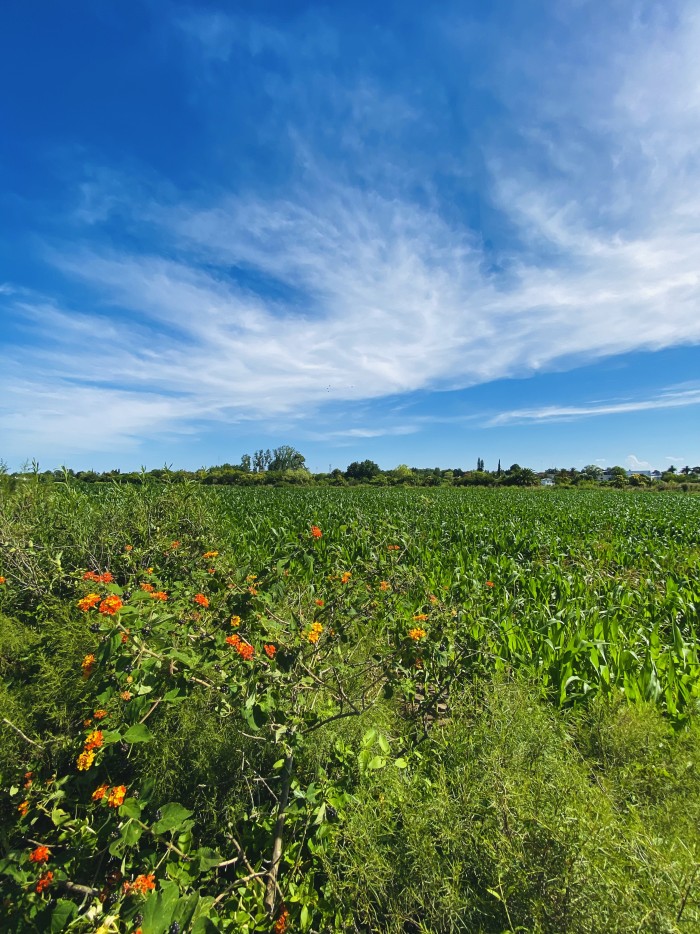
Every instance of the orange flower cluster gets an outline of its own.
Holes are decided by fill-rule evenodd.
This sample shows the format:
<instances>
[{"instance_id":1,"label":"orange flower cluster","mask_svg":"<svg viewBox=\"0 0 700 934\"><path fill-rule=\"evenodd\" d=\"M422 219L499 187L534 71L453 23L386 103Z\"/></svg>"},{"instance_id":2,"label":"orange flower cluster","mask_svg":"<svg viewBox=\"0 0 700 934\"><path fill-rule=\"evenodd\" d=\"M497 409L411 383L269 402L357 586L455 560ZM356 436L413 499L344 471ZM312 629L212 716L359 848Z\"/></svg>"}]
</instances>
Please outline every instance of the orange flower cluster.
<instances>
[{"instance_id":1,"label":"orange flower cluster","mask_svg":"<svg viewBox=\"0 0 700 934\"><path fill-rule=\"evenodd\" d=\"M428 614L424 613L414 614L413 619L415 621L424 621L428 619Z\"/></svg>"},{"instance_id":2,"label":"orange flower cluster","mask_svg":"<svg viewBox=\"0 0 700 934\"><path fill-rule=\"evenodd\" d=\"M309 642L313 643L313 644L317 643L323 630L323 625L315 621L312 625L307 637Z\"/></svg>"},{"instance_id":3,"label":"orange flower cluster","mask_svg":"<svg viewBox=\"0 0 700 934\"><path fill-rule=\"evenodd\" d=\"M96 663L96 656L93 654L87 654L84 658L81 664L82 673L83 679L87 680L93 674Z\"/></svg>"},{"instance_id":4,"label":"orange flower cluster","mask_svg":"<svg viewBox=\"0 0 700 934\"><path fill-rule=\"evenodd\" d=\"M395 544L392 544L387 546L387 550L392 551L396 551L400 550L400 546Z\"/></svg>"},{"instance_id":5,"label":"orange flower cluster","mask_svg":"<svg viewBox=\"0 0 700 934\"><path fill-rule=\"evenodd\" d=\"M31 787L33 783L33 777L34 773L31 771L27 771L24 776L25 779L24 788L27 789Z\"/></svg>"},{"instance_id":6,"label":"orange flower cluster","mask_svg":"<svg viewBox=\"0 0 700 934\"><path fill-rule=\"evenodd\" d=\"M133 545L128 544L124 546L124 550L127 552L131 552L133 549Z\"/></svg>"},{"instance_id":7,"label":"orange flower cluster","mask_svg":"<svg viewBox=\"0 0 700 934\"><path fill-rule=\"evenodd\" d=\"M98 801L103 799L107 793L109 787L108 782L97 787L91 796L93 801Z\"/></svg>"},{"instance_id":8,"label":"orange flower cluster","mask_svg":"<svg viewBox=\"0 0 700 934\"><path fill-rule=\"evenodd\" d=\"M234 647L237 653L245 660L250 660L254 655L255 650L253 646L243 641L239 635L235 633L225 639L226 643Z\"/></svg>"},{"instance_id":9,"label":"orange flower cluster","mask_svg":"<svg viewBox=\"0 0 700 934\"><path fill-rule=\"evenodd\" d=\"M108 716L108 712L103 709L99 709L95 711L93 716L95 720L101 720Z\"/></svg>"},{"instance_id":10,"label":"orange flower cluster","mask_svg":"<svg viewBox=\"0 0 700 934\"><path fill-rule=\"evenodd\" d=\"M386 591L390 590L390 586L388 582L384 580L383 579L380 583L379 587L381 591Z\"/></svg>"},{"instance_id":11,"label":"orange flower cluster","mask_svg":"<svg viewBox=\"0 0 700 934\"><path fill-rule=\"evenodd\" d=\"M151 584L147 582L140 583L140 589L145 592L150 593L155 592L155 587Z\"/></svg>"},{"instance_id":12,"label":"orange flower cluster","mask_svg":"<svg viewBox=\"0 0 700 934\"><path fill-rule=\"evenodd\" d=\"M287 930L289 919L289 912L287 909L283 909L273 926L273 930L274 934L284 934Z\"/></svg>"},{"instance_id":13,"label":"orange flower cluster","mask_svg":"<svg viewBox=\"0 0 700 934\"><path fill-rule=\"evenodd\" d=\"M109 595L100 603L99 612L104 615L115 615L121 608L123 604L122 600L116 595Z\"/></svg>"},{"instance_id":14,"label":"orange flower cluster","mask_svg":"<svg viewBox=\"0 0 700 934\"><path fill-rule=\"evenodd\" d=\"M132 694L127 690L124 691L120 693L120 697L123 701L127 702L131 700L132 696Z\"/></svg>"},{"instance_id":15,"label":"orange flower cluster","mask_svg":"<svg viewBox=\"0 0 700 934\"><path fill-rule=\"evenodd\" d=\"M77 606L84 612L86 612L95 606L100 602L101 598L99 594L91 593L77 601Z\"/></svg>"},{"instance_id":16,"label":"orange flower cluster","mask_svg":"<svg viewBox=\"0 0 700 934\"><path fill-rule=\"evenodd\" d=\"M101 730L95 730L90 733L86 739L85 744L85 751L101 748L103 744L103 734Z\"/></svg>"},{"instance_id":17,"label":"orange flower cluster","mask_svg":"<svg viewBox=\"0 0 700 934\"><path fill-rule=\"evenodd\" d=\"M0 576L0 585L4 585L6 583L6 579L4 576Z\"/></svg>"},{"instance_id":18,"label":"orange flower cluster","mask_svg":"<svg viewBox=\"0 0 700 934\"><path fill-rule=\"evenodd\" d=\"M494 583L490 580L485 582L487 587L494 587Z\"/></svg>"},{"instance_id":19,"label":"orange flower cluster","mask_svg":"<svg viewBox=\"0 0 700 934\"><path fill-rule=\"evenodd\" d=\"M35 890L38 894L42 894L53 882L53 871L47 871L41 875L36 884Z\"/></svg>"},{"instance_id":20,"label":"orange flower cluster","mask_svg":"<svg viewBox=\"0 0 700 934\"><path fill-rule=\"evenodd\" d=\"M86 750L79 755L76 763L78 770L88 770L94 762L95 754L92 750Z\"/></svg>"},{"instance_id":21,"label":"orange flower cluster","mask_svg":"<svg viewBox=\"0 0 700 934\"><path fill-rule=\"evenodd\" d=\"M325 604L324 600L319 598L314 601L316 606L323 608Z\"/></svg>"},{"instance_id":22,"label":"orange flower cluster","mask_svg":"<svg viewBox=\"0 0 700 934\"><path fill-rule=\"evenodd\" d=\"M164 602L168 601L168 593L161 591L151 591L150 595L152 599L158 600Z\"/></svg>"},{"instance_id":23,"label":"orange flower cluster","mask_svg":"<svg viewBox=\"0 0 700 934\"><path fill-rule=\"evenodd\" d=\"M17 809L21 816L22 817L26 816L29 809L29 804L27 800L21 802Z\"/></svg>"},{"instance_id":24,"label":"orange flower cluster","mask_svg":"<svg viewBox=\"0 0 700 934\"><path fill-rule=\"evenodd\" d=\"M125 785L113 786L107 796L108 805L111 807L119 807L123 802L126 795L127 789Z\"/></svg>"},{"instance_id":25,"label":"orange flower cluster","mask_svg":"<svg viewBox=\"0 0 700 934\"><path fill-rule=\"evenodd\" d=\"M273 644L264 644L263 648L267 656L271 659L276 655L277 649Z\"/></svg>"},{"instance_id":26,"label":"orange flower cluster","mask_svg":"<svg viewBox=\"0 0 700 934\"><path fill-rule=\"evenodd\" d=\"M179 548L181 544L180 540L175 540L171 542L171 549L175 550Z\"/></svg>"},{"instance_id":27,"label":"orange flower cluster","mask_svg":"<svg viewBox=\"0 0 700 934\"><path fill-rule=\"evenodd\" d=\"M197 593L193 598L195 603L205 608L209 606L209 600L205 595L201 593Z\"/></svg>"},{"instance_id":28,"label":"orange flower cluster","mask_svg":"<svg viewBox=\"0 0 700 934\"><path fill-rule=\"evenodd\" d=\"M203 554L203 558L214 558L218 556L220 552L213 550L212 551L208 551Z\"/></svg>"},{"instance_id":29,"label":"orange flower cluster","mask_svg":"<svg viewBox=\"0 0 700 934\"><path fill-rule=\"evenodd\" d=\"M29 855L29 861L38 864L47 862L50 855L49 847L42 845L38 845Z\"/></svg>"},{"instance_id":30,"label":"orange flower cluster","mask_svg":"<svg viewBox=\"0 0 700 934\"><path fill-rule=\"evenodd\" d=\"M144 895L155 889L155 874L140 874L132 883L124 882L123 887L125 895L136 894L140 894Z\"/></svg>"},{"instance_id":31,"label":"orange flower cluster","mask_svg":"<svg viewBox=\"0 0 700 934\"><path fill-rule=\"evenodd\" d=\"M313 524L310 529L312 537L316 539L320 539L323 533L319 527Z\"/></svg>"},{"instance_id":32,"label":"orange flower cluster","mask_svg":"<svg viewBox=\"0 0 700 934\"><path fill-rule=\"evenodd\" d=\"M256 587L252 585L248 587L248 593L253 596L257 596L259 591Z\"/></svg>"},{"instance_id":33,"label":"orange flower cluster","mask_svg":"<svg viewBox=\"0 0 700 934\"><path fill-rule=\"evenodd\" d=\"M100 574L88 570L83 576L83 580L88 580L100 583L104 583L107 584L113 582L114 579L112 573L107 572Z\"/></svg>"},{"instance_id":34,"label":"orange flower cluster","mask_svg":"<svg viewBox=\"0 0 700 934\"><path fill-rule=\"evenodd\" d=\"M127 629L122 633L121 638L121 643L125 645L128 641L130 630Z\"/></svg>"},{"instance_id":35,"label":"orange flower cluster","mask_svg":"<svg viewBox=\"0 0 700 934\"><path fill-rule=\"evenodd\" d=\"M340 580L342 584L344 584L348 583L351 578L351 572L347 571L346 571L342 573Z\"/></svg>"},{"instance_id":36,"label":"orange flower cluster","mask_svg":"<svg viewBox=\"0 0 700 934\"><path fill-rule=\"evenodd\" d=\"M422 639L426 636L426 630L419 627L414 628L410 629L408 634L411 639L415 641L418 641Z\"/></svg>"}]
</instances>

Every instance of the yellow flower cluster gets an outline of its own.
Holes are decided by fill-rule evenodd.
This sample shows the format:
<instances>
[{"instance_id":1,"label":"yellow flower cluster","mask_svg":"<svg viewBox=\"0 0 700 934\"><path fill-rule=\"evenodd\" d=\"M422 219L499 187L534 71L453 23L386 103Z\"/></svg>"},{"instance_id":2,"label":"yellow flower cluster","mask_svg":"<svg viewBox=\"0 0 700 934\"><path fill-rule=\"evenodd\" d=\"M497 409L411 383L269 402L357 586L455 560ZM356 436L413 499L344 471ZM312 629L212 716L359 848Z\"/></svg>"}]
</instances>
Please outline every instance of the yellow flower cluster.
<instances>
[{"instance_id":1,"label":"yellow flower cluster","mask_svg":"<svg viewBox=\"0 0 700 934\"><path fill-rule=\"evenodd\" d=\"M94 751L90 750L86 750L79 755L77 761L77 766L78 770L88 770L92 765L94 761L95 755Z\"/></svg>"},{"instance_id":2,"label":"yellow flower cluster","mask_svg":"<svg viewBox=\"0 0 700 934\"><path fill-rule=\"evenodd\" d=\"M323 630L323 625L315 621L312 625L307 637L309 642L313 643L317 643L321 634Z\"/></svg>"},{"instance_id":3,"label":"yellow flower cluster","mask_svg":"<svg viewBox=\"0 0 700 934\"><path fill-rule=\"evenodd\" d=\"M411 639L415 641L418 641L422 639L426 636L426 630L419 627L415 627L410 629L408 634Z\"/></svg>"}]
</instances>

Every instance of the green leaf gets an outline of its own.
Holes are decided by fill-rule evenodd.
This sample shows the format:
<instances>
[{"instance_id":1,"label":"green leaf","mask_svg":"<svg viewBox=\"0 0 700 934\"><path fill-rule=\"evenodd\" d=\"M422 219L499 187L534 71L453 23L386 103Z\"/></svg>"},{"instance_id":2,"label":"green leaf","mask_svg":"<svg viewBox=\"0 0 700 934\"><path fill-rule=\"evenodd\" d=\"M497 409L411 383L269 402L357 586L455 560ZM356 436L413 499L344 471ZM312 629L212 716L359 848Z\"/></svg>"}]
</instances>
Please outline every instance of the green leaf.
<instances>
[{"instance_id":1,"label":"green leaf","mask_svg":"<svg viewBox=\"0 0 700 934\"><path fill-rule=\"evenodd\" d=\"M120 816L129 818L138 819L140 818L142 810L142 805L134 798L127 798L119 808L118 812Z\"/></svg>"},{"instance_id":2,"label":"green leaf","mask_svg":"<svg viewBox=\"0 0 700 934\"><path fill-rule=\"evenodd\" d=\"M161 817L156 823L152 825L152 830L156 833L160 834L181 829L186 819L190 817L193 812L183 807L178 803L170 803L161 808Z\"/></svg>"},{"instance_id":3,"label":"green leaf","mask_svg":"<svg viewBox=\"0 0 700 934\"><path fill-rule=\"evenodd\" d=\"M144 829L137 823L130 821L122 831L122 835L125 845L130 846L134 846L140 839Z\"/></svg>"},{"instance_id":4,"label":"green leaf","mask_svg":"<svg viewBox=\"0 0 700 934\"><path fill-rule=\"evenodd\" d=\"M51 819L55 826L58 827L70 820L70 814L64 810L57 807L52 810Z\"/></svg>"},{"instance_id":5,"label":"green leaf","mask_svg":"<svg viewBox=\"0 0 700 934\"><path fill-rule=\"evenodd\" d=\"M160 892L151 892L143 904L141 911L142 916L141 927L143 934L165 934L170 925L174 904L170 906L170 914L163 913L163 900ZM173 882L164 884L174 885L177 892L177 886Z\"/></svg>"},{"instance_id":6,"label":"green leaf","mask_svg":"<svg viewBox=\"0 0 700 934\"><path fill-rule=\"evenodd\" d=\"M143 724L135 724L127 730L123 737L126 742L131 743L145 743L149 742L153 739L153 735L149 729Z\"/></svg>"},{"instance_id":7,"label":"green leaf","mask_svg":"<svg viewBox=\"0 0 700 934\"><path fill-rule=\"evenodd\" d=\"M380 734L378 737L378 743L380 748L383 753L388 754L390 750L389 742L384 735Z\"/></svg>"},{"instance_id":8,"label":"green leaf","mask_svg":"<svg viewBox=\"0 0 700 934\"><path fill-rule=\"evenodd\" d=\"M65 899L58 899L56 906L53 911L51 917L51 925L50 930L52 934L63 931L71 919L77 912L77 905L72 901Z\"/></svg>"},{"instance_id":9,"label":"green leaf","mask_svg":"<svg viewBox=\"0 0 700 934\"><path fill-rule=\"evenodd\" d=\"M362 739L362 743L363 747L369 747L373 745L377 738L377 729L372 728L363 735Z\"/></svg>"},{"instance_id":10,"label":"green leaf","mask_svg":"<svg viewBox=\"0 0 700 934\"><path fill-rule=\"evenodd\" d=\"M367 768L371 770L377 770L385 767L387 761L385 757L381 756L375 756L368 762Z\"/></svg>"}]
</instances>

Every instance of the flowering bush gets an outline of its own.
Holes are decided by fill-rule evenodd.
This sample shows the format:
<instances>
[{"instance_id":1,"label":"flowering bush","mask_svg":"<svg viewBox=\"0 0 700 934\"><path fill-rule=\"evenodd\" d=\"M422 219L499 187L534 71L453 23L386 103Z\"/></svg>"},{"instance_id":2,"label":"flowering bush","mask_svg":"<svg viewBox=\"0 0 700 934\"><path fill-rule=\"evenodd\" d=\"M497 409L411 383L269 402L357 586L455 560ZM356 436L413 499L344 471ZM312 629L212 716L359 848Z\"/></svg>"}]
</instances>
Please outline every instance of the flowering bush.
<instances>
[{"instance_id":1,"label":"flowering bush","mask_svg":"<svg viewBox=\"0 0 700 934\"><path fill-rule=\"evenodd\" d=\"M213 527L206 536L193 533L197 500L185 500L176 524L159 515L142 535L133 527L109 548L95 546L77 568L43 571L53 583L22 611L53 622L53 636L16 652L35 698L59 665L65 701L43 733L15 720L8 707L9 731L19 750L6 791L0 871L5 910L13 930L140 931L328 931L424 929L445 930L475 903L466 929L483 929L564 930L558 920L540 923L523 905L552 906L577 888L556 874L576 865L576 847L555 865L571 815L561 806L564 823L552 838L536 812L511 829L522 796L516 783L500 774L519 754L505 737L503 757L493 757L494 787L509 798L501 809L477 796L452 816L436 857L435 829L450 802L463 792L458 777L483 750L471 736L441 745L455 695L468 683L530 665L542 696L565 708L596 694L653 691L651 675L614 644L610 618L580 639L567 613L566 587L584 599L590 592L591 567L583 584L554 571L526 577L509 553L531 547L533 562L543 560L541 532L525 545L508 515L497 548L485 532L480 553L449 514L414 540L390 516L365 522L353 514L296 513L272 520L250 508L225 534ZM697 673L695 649L676 624L675 642L646 639L663 706L680 720L690 705ZM528 864L514 885L489 835L490 864L462 872L470 847L451 865L451 852L472 829L472 851L481 834L502 833L497 843L523 865L536 848L547 872ZM481 892L451 903L438 920L422 920L455 880L481 878ZM420 860L433 872L421 906L408 908ZM691 599L668 590L672 620L686 619ZM528 783L544 733L539 731L523 757ZM352 879L366 870L372 897L360 906ZM412 855L414 868L394 892L387 881ZM413 500L403 525L410 528L421 500ZM441 561L452 535L459 545ZM388 839L402 840L399 850L389 851ZM537 625L519 625L528 611ZM543 887L525 897L527 885Z\"/></svg>"}]
</instances>

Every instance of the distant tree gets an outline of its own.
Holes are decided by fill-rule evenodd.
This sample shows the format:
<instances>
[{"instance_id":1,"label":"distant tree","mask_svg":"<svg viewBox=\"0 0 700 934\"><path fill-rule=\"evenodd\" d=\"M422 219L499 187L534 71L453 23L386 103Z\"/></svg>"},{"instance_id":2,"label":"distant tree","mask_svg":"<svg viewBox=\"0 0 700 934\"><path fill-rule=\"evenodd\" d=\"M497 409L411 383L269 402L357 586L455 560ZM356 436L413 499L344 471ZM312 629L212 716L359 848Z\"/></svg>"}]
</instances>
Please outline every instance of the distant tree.
<instances>
[{"instance_id":1,"label":"distant tree","mask_svg":"<svg viewBox=\"0 0 700 934\"><path fill-rule=\"evenodd\" d=\"M270 459L267 463L268 470L274 471L299 470L305 469L305 459L303 455L294 448L288 445L283 445L274 449ZM267 461L267 455L271 452L267 451L265 456Z\"/></svg>"},{"instance_id":2,"label":"distant tree","mask_svg":"<svg viewBox=\"0 0 700 934\"><path fill-rule=\"evenodd\" d=\"M686 466L682 468L681 473L682 473L687 477L691 472L691 468L687 465Z\"/></svg>"},{"instance_id":3,"label":"distant tree","mask_svg":"<svg viewBox=\"0 0 700 934\"><path fill-rule=\"evenodd\" d=\"M622 466L614 466L610 472L612 486L621 487L627 485L627 471Z\"/></svg>"},{"instance_id":4,"label":"distant tree","mask_svg":"<svg viewBox=\"0 0 700 934\"><path fill-rule=\"evenodd\" d=\"M365 480L371 480L381 472L379 466L372 460L367 459L361 462L353 462L349 464L345 472L345 475L348 479L352 479L360 481Z\"/></svg>"},{"instance_id":5,"label":"distant tree","mask_svg":"<svg viewBox=\"0 0 700 934\"><path fill-rule=\"evenodd\" d=\"M253 470L257 473L264 471L264 453L262 449L254 452L252 464L253 466Z\"/></svg>"},{"instance_id":6,"label":"distant tree","mask_svg":"<svg viewBox=\"0 0 700 934\"><path fill-rule=\"evenodd\" d=\"M497 469L497 474L495 475L500 478L502 474L501 462L499 457Z\"/></svg>"},{"instance_id":7,"label":"distant tree","mask_svg":"<svg viewBox=\"0 0 700 934\"><path fill-rule=\"evenodd\" d=\"M245 454L241 456L240 468L245 472L250 472L251 468L251 458L249 454Z\"/></svg>"},{"instance_id":8,"label":"distant tree","mask_svg":"<svg viewBox=\"0 0 700 934\"><path fill-rule=\"evenodd\" d=\"M676 474L677 470L674 465L669 466L669 467L666 472L672 474Z\"/></svg>"},{"instance_id":9,"label":"distant tree","mask_svg":"<svg viewBox=\"0 0 700 934\"><path fill-rule=\"evenodd\" d=\"M603 470L597 465L593 464L589 464L583 468L582 473L585 475L586 479L598 481L602 478L603 474Z\"/></svg>"},{"instance_id":10,"label":"distant tree","mask_svg":"<svg viewBox=\"0 0 700 934\"><path fill-rule=\"evenodd\" d=\"M483 459L479 457L478 459L477 457L477 463L476 470L479 471L484 471L484 463Z\"/></svg>"}]
</instances>

